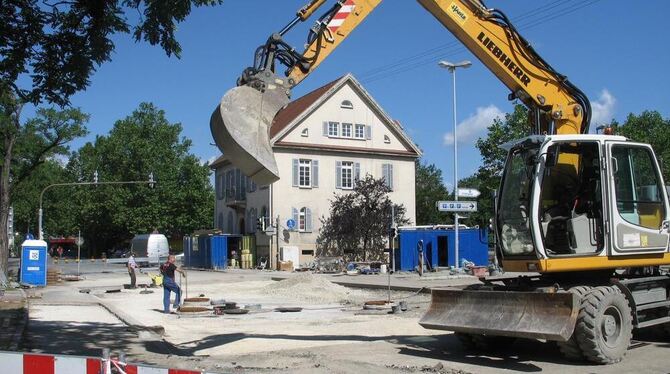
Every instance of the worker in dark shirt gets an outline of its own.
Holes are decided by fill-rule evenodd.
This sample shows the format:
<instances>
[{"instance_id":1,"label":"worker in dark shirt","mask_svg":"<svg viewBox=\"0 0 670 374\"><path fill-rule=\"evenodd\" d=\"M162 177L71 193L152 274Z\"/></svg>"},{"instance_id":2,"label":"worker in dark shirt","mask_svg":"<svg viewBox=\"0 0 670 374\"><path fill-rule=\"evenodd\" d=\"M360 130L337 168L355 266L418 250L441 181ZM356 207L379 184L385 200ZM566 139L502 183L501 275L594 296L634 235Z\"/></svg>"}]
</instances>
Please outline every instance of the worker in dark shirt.
<instances>
[{"instance_id":1,"label":"worker in dark shirt","mask_svg":"<svg viewBox=\"0 0 670 374\"><path fill-rule=\"evenodd\" d=\"M169 255L167 262L161 265L161 272L163 276L164 298L163 297L164 313L169 314L171 309L169 309L171 292L175 293L174 309L179 309L181 298L181 292L180 288L175 281L175 272L179 272L186 278L186 273L175 265L175 255Z\"/></svg>"}]
</instances>

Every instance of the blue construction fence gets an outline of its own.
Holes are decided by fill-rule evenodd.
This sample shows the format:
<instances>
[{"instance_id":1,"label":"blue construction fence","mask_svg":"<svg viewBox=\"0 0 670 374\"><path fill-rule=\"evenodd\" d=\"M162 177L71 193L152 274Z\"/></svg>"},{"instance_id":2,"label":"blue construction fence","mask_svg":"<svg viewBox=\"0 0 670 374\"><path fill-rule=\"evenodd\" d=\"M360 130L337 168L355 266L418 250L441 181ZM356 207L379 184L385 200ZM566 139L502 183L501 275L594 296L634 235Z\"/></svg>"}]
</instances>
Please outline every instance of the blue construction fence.
<instances>
[{"instance_id":1,"label":"blue construction fence","mask_svg":"<svg viewBox=\"0 0 670 374\"><path fill-rule=\"evenodd\" d=\"M227 269L228 261L232 250L239 251L242 235L217 234L219 235L208 235L188 236L183 238L184 250L184 266L194 268L221 270Z\"/></svg>"},{"instance_id":2,"label":"blue construction fence","mask_svg":"<svg viewBox=\"0 0 670 374\"><path fill-rule=\"evenodd\" d=\"M455 251L455 233L454 229L400 228L398 236L399 248L395 251L396 270L403 271L412 271L418 268L419 260L419 252L417 248L421 240L425 259L431 268L458 266ZM459 228L459 262L464 259L479 266L485 266L489 264L488 253L488 234L486 229L472 228Z\"/></svg>"}]
</instances>

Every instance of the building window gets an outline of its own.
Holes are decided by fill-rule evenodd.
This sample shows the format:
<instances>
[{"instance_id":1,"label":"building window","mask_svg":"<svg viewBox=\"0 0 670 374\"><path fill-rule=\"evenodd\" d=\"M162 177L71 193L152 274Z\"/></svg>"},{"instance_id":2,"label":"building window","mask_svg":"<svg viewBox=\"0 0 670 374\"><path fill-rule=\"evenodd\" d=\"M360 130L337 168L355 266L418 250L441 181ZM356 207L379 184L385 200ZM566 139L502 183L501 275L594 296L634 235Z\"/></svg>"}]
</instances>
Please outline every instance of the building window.
<instances>
[{"instance_id":1,"label":"building window","mask_svg":"<svg viewBox=\"0 0 670 374\"><path fill-rule=\"evenodd\" d=\"M301 136L304 137L308 137L309 135L309 130L310 129L306 128L301 131Z\"/></svg>"},{"instance_id":2,"label":"building window","mask_svg":"<svg viewBox=\"0 0 670 374\"><path fill-rule=\"evenodd\" d=\"M341 173L341 189L353 189L353 170L354 162L342 162Z\"/></svg>"},{"instance_id":3,"label":"building window","mask_svg":"<svg viewBox=\"0 0 670 374\"><path fill-rule=\"evenodd\" d=\"M363 139L365 136L365 125L361 124L356 124L355 126L355 130L354 137L357 139Z\"/></svg>"},{"instance_id":4,"label":"building window","mask_svg":"<svg viewBox=\"0 0 670 374\"><path fill-rule=\"evenodd\" d=\"M382 177L384 180L386 186L392 191L393 191L393 165L391 164L382 164Z\"/></svg>"},{"instance_id":5,"label":"building window","mask_svg":"<svg viewBox=\"0 0 670 374\"><path fill-rule=\"evenodd\" d=\"M224 216L222 212L221 211L218 215L218 223L217 228L219 228L221 230L225 229L224 228Z\"/></svg>"},{"instance_id":6,"label":"building window","mask_svg":"<svg viewBox=\"0 0 670 374\"><path fill-rule=\"evenodd\" d=\"M306 207L299 208L301 209L292 208L292 213L293 219L296 223L296 227L297 231L304 232L312 232L312 213L310 209Z\"/></svg>"},{"instance_id":7,"label":"building window","mask_svg":"<svg viewBox=\"0 0 670 374\"><path fill-rule=\"evenodd\" d=\"M329 122L328 125L328 136L331 137L335 137L339 136L339 123L337 122Z\"/></svg>"},{"instance_id":8,"label":"building window","mask_svg":"<svg viewBox=\"0 0 670 374\"><path fill-rule=\"evenodd\" d=\"M299 230L301 231L305 231L306 225L306 208L304 207L300 209L299 214Z\"/></svg>"},{"instance_id":9,"label":"building window","mask_svg":"<svg viewBox=\"0 0 670 374\"><path fill-rule=\"evenodd\" d=\"M353 109L353 105L351 101L347 100L343 100L345 101L342 101L340 107L346 109Z\"/></svg>"},{"instance_id":10,"label":"building window","mask_svg":"<svg viewBox=\"0 0 670 374\"><path fill-rule=\"evenodd\" d=\"M311 187L311 170L312 164L310 160L299 159L299 187Z\"/></svg>"},{"instance_id":11,"label":"building window","mask_svg":"<svg viewBox=\"0 0 670 374\"><path fill-rule=\"evenodd\" d=\"M354 126L350 123L342 123L342 137L345 137L350 138L352 135L352 126Z\"/></svg>"},{"instance_id":12,"label":"building window","mask_svg":"<svg viewBox=\"0 0 670 374\"><path fill-rule=\"evenodd\" d=\"M389 136L388 135L384 135L384 143L389 144L390 144L391 141Z\"/></svg>"}]
</instances>

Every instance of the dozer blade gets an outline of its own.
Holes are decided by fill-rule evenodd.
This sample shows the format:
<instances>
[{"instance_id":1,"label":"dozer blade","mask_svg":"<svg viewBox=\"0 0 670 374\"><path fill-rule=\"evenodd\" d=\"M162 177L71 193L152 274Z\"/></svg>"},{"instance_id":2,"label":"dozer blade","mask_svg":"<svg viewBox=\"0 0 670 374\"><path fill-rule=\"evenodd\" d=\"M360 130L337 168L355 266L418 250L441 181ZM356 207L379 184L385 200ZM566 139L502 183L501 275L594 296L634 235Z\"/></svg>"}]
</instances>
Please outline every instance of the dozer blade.
<instances>
[{"instance_id":1,"label":"dozer blade","mask_svg":"<svg viewBox=\"0 0 670 374\"><path fill-rule=\"evenodd\" d=\"M213 137L217 145L227 159L259 185L266 185L279 180L279 173L270 143L269 130L273 120L278 111L289 102L289 98L281 88L270 87L263 93L253 88L246 86L239 86L228 91L223 97L219 106L215 109L210 121L210 126Z\"/></svg>"},{"instance_id":2,"label":"dozer blade","mask_svg":"<svg viewBox=\"0 0 670 374\"><path fill-rule=\"evenodd\" d=\"M572 293L550 293L528 292L464 290L450 288L432 289L431 303L428 310L419 322L424 328L476 334L543 339L558 341L567 341L573 333L579 309L579 297Z\"/></svg>"}]
</instances>

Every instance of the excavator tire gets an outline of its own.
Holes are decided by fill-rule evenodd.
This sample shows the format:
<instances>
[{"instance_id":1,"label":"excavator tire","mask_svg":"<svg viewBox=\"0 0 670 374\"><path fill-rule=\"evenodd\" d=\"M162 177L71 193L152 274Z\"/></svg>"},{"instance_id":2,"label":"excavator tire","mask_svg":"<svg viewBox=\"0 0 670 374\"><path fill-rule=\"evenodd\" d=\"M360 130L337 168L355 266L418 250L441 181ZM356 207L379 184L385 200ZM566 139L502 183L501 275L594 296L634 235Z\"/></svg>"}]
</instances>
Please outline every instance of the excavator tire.
<instances>
[{"instance_id":1,"label":"excavator tire","mask_svg":"<svg viewBox=\"0 0 670 374\"><path fill-rule=\"evenodd\" d=\"M588 360L600 364L611 364L621 361L628 349L632 336L632 312L628 301L618 288L610 286L600 286L593 289L582 302L574 334L584 356Z\"/></svg>"},{"instance_id":2,"label":"excavator tire","mask_svg":"<svg viewBox=\"0 0 670 374\"><path fill-rule=\"evenodd\" d=\"M578 344L574 331L570 339L564 342L556 342L557 345L560 351L567 360L574 361L584 361L584 356L581 349ZM585 295L592 291L593 288L589 286L576 286L569 289L568 291L575 294L579 296L581 302L585 301Z\"/></svg>"}]
</instances>

